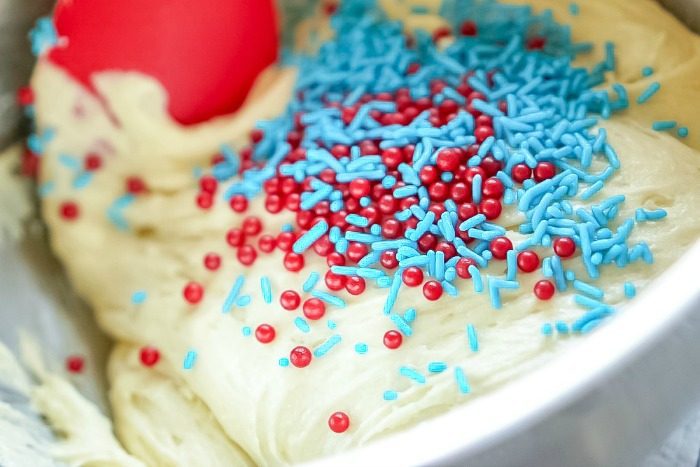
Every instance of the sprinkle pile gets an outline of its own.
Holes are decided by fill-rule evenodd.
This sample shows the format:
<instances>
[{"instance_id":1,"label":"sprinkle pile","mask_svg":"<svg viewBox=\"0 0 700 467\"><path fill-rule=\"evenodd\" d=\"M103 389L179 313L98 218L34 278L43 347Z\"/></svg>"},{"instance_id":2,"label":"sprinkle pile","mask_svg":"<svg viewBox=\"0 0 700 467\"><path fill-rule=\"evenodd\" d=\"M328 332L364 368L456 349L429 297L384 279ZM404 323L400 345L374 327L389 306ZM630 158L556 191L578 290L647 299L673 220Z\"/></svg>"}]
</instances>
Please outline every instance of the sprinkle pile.
<instances>
[{"instance_id":1,"label":"sprinkle pile","mask_svg":"<svg viewBox=\"0 0 700 467\"><path fill-rule=\"evenodd\" d=\"M637 209L633 218L620 218L624 194L602 198L599 193L622 166L599 121L630 107L627 91L620 83L601 90L607 73L615 69L615 46L606 43L604 60L589 70L572 65L577 55L591 51L593 44L572 42L568 28L554 22L550 11L537 15L528 7L467 0L444 0L440 13L451 25L432 32L404 30L402 23L388 20L372 0L345 0L339 8L326 8L336 35L313 56L288 55L301 69L294 94L284 115L261 123L250 134L250 145L237 151L226 144L200 179L195 203L204 212L225 201L236 214L249 213L252 198L261 196L267 213L294 212L294 222L278 232L266 231L260 216L247 215L241 225L230 229L223 238L243 266L253 266L259 255L281 250L286 271L301 272L309 254L324 257L328 268L298 279L305 299L295 290L274 291L267 276L260 279L259 291L266 305L277 301L284 310L299 310L292 322L300 333L311 333L309 322L328 318L330 308L347 306L343 295L358 296L370 288L386 289L386 299L380 312L388 317L382 344L389 350L399 349L411 335L419 306L398 312L396 304L403 288L421 287L426 301L466 293L487 294L493 309L500 309L510 293L521 289L521 275L540 274L531 293L542 301L568 289L583 312L575 322L543 323L542 335L586 333L615 312L598 283L601 268L653 261L652 251L644 241L632 243L629 236L637 223L662 221L666 211ZM280 367L306 368L341 344L342 336L331 319L326 321L332 335L314 349L299 345L277 360ZM122 211L149 191L146 182L133 176L106 215L118 229L129 230ZM238 276L221 307L223 314L252 303L252 296L244 294L245 275ZM66 157L63 164L84 178L102 165L99 155L89 154L82 163ZM263 322L254 329L244 326L241 333L267 345L279 335L273 326ZM193 306L201 302L207 292L199 282L183 284L182 298ZM327 421L332 432L343 433L351 425L347 413L335 412ZM413 367L401 366L397 372L417 384L426 384L426 375ZM460 394L471 391L464 369L454 367L454 380ZM79 207L69 200L61 205L61 214L67 222L79 218ZM207 251L202 264L210 272L221 268L222 255ZM467 351L480 351L477 328L466 325ZM155 366L161 354L149 346L139 355L144 366ZM50 130L29 140L31 152L40 154ZM661 90L655 81L635 101L642 106ZM436 360L427 366L427 375L446 372L448 363ZM677 128L676 121L656 121L652 127L659 132ZM193 348L186 353L184 369L193 369L198 355ZM36 32L39 46L50 41L44 24ZM568 267L569 260L582 262L585 278ZM131 301L136 305L147 299L146 291L135 291ZM624 295L630 299L637 293L633 284L624 283ZM382 392L385 401L395 401L400 394L390 389ZM353 344L357 355L368 353L367 343ZM688 128L680 127L677 136L687 137ZM571 3L570 14L579 15L579 7ZM647 66L641 73L650 77L654 71Z\"/></svg>"}]
</instances>

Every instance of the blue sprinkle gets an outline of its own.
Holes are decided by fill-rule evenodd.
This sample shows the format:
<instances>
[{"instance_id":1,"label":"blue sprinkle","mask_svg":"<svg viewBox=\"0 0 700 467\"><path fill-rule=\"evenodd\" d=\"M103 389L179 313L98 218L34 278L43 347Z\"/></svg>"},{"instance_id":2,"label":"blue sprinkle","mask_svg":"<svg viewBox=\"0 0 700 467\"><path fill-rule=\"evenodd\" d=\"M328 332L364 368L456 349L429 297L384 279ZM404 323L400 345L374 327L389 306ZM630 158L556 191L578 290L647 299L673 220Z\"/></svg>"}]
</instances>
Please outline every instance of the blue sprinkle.
<instances>
[{"instance_id":1,"label":"blue sprinkle","mask_svg":"<svg viewBox=\"0 0 700 467\"><path fill-rule=\"evenodd\" d=\"M358 354L363 355L367 353L368 349L368 348L367 344L363 343L357 343L355 346L355 352Z\"/></svg>"},{"instance_id":2,"label":"blue sprinkle","mask_svg":"<svg viewBox=\"0 0 700 467\"><path fill-rule=\"evenodd\" d=\"M482 189L482 178L480 174L478 174L473 177L472 186L472 198L474 203L478 203L481 201Z\"/></svg>"},{"instance_id":3,"label":"blue sprinkle","mask_svg":"<svg viewBox=\"0 0 700 467\"><path fill-rule=\"evenodd\" d=\"M345 219L349 224L354 225L360 227L365 227L369 226L369 221L366 217L358 215L353 213L354 214L348 214Z\"/></svg>"},{"instance_id":4,"label":"blue sprinkle","mask_svg":"<svg viewBox=\"0 0 700 467\"><path fill-rule=\"evenodd\" d=\"M551 336L553 333L553 327L550 323L546 323L542 325L541 329L541 333L546 336Z\"/></svg>"},{"instance_id":5,"label":"blue sprinkle","mask_svg":"<svg viewBox=\"0 0 700 467\"><path fill-rule=\"evenodd\" d=\"M478 268L473 265L468 266L468 271L470 274L472 279L475 292L480 293L483 291L483 282L481 274Z\"/></svg>"},{"instance_id":6,"label":"blue sprinkle","mask_svg":"<svg viewBox=\"0 0 700 467\"><path fill-rule=\"evenodd\" d=\"M689 129L686 127L681 127L677 129L677 134L680 138L684 138L688 136L689 134Z\"/></svg>"},{"instance_id":7,"label":"blue sprinkle","mask_svg":"<svg viewBox=\"0 0 700 467\"><path fill-rule=\"evenodd\" d=\"M569 333L569 326L565 323L561 321L557 321L556 323L555 321L555 328L559 334L563 334L565 335Z\"/></svg>"},{"instance_id":8,"label":"blue sprinkle","mask_svg":"<svg viewBox=\"0 0 700 467\"><path fill-rule=\"evenodd\" d=\"M311 291L316 285L320 277L319 273L318 273L314 271L309 274L309 275L305 282L304 282L302 287L303 291L307 293Z\"/></svg>"},{"instance_id":9,"label":"blue sprinkle","mask_svg":"<svg viewBox=\"0 0 700 467\"><path fill-rule=\"evenodd\" d=\"M244 337L247 337L251 335L252 331L250 327L248 326L243 326L241 330Z\"/></svg>"},{"instance_id":10,"label":"blue sprinkle","mask_svg":"<svg viewBox=\"0 0 700 467\"><path fill-rule=\"evenodd\" d=\"M294 320L294 324L301 332L306 333L310 332L310 327L308 323L305 319L300 317L296 317Z\"/></svg>"},{"instance_id":11,"label":"blue sprinkle","mask_svg":"<svg viewBox=\"0 0 700 467\"><path fill-rule=\"evenodd\" d=\"M393 277L390 289L384 306L383 313L388 316L392 310L398 295L398 292L402 283L401 273L396 272Z\"/></svg>"},{"instance_id":12,"label":"blue sprinkle","mask_svg":"<svg viewBox=\"0 0 700 467\"><path fill-rule=\"evenodd\" d=\"M230 312L242 288L245 281L245 277L243 275L239 275L236 280L224 302L222 306L222 312L226 313Z\"/></svg>"},{"instance_id":13,"label":"blue sprinkle","mask_svg":"<svg viewBox=\"0 0 700 467\"><path fill-rule=\"evenodd\" d=\"M663 219L667 216L667 211L663 209L650 210L646 210L642 208L638 208L635 212L635 219L637 222L650 221L655 221Z\"/></svg>"},{"instance_id":14,"label":"blue sprinkle","mask_svg":"<svg viewBox=\"0 0 700 467\"><path fill-rule=\"evenodd\" d=\"M578 4L573 2L569 4L569 11L572 16L578 16L580 12L580 8Z\"/></svg>"},{"instance_id":15,"label":"blue sprinkle","mask_svg":"<svg viewBox=\"0 0 700 467\"><path fill-rule=\"evenodd\" d=\"M383 399L387 401L392 401L397 399L398 395L396 391L392 390L388 390L383 393Z\"/></svg>"},{"instance_id":16,"label":"blue sprinkle","mask_svg":"<svg viewBox=\"0 0 700 467\"><path fill-rule=\"evenodd\" d=\"M413 369L405 366L402 366L399 371L400 375L408 378L420 384L425 384L426 380L425 376Z\"/></svg>"},{"instance_id":17,"label":"blue sprinkle","mask_svg":"<svg viewBox=\"0 0 700 467\"><path fill-rule=\"evenodd\" d=\"M586 200L590 199L591 198L602 189L604 185L602 181L598 180L584 191L580 196L581 199Z\"/></svg>"},{"instance_id":18,"label":"blue sprinkle","mask_svg":"<svg viewBox=\"0 0 700 467\"><path fill-rule=\"evenodd\" d=\"M648 77L652 75L654 71L652 67L648 66L646 66L642 68L641 73L643 77Z\"/></svg>"},{"instance_id":19,"label":"blue sprinkle","mask_svg":"<svg viewBox=\"0 0 700 467\"><path fill-rule=\"evenodd\" d=\"M464 394L468 394L470 392L470 388L465 374L461 367L455 367L454 373L456 382L460 393Z\"/></svg>"},{"instance_id":20,"label":"blue sprinkle","mask_svg":"<svg viewBox=\"0 0 700 467\"><path fill-rule=\"evenodd\" d=\"M285 357L278 359L278 365L281 367L288 367L290 363L289 359Z\"/></svg>"},{"instance_id":21,"label":"blue sprinkle","mask_svg":"<svg viewBox=\"0 0 700 467\"><path fill-rule=\"evenodd\" d=\"M416 318L416 312L415 308L410 308L404 313L403 318L407 323L412 323Z\"/></svg>"},{"instance_id":22,"label":"blue sprinkle","mask_svg":"<svg viewBox=\"0 0 700 467\"><path fill-rule=\"evenodd\" d=\"M147 297L147 292L143 291L137 291L132 294L131 299L132 303L135 304L141 304L146 301Z\"/></svg>"},{"instance_id":23,"label":"blue sprinkle","mask_svg":"<svg viewBox=\"0 0 700 467\"><path fill-rule=\"evenodd\" d=\"M321 357L327 354L328 350L329 351L342 340L340 335L334 334L328 338L325 342L315 349L313 353L315 357Z\"/></svg>"},{"instance_id":24,"label":"blue sprinkle","mask_svg":"<svg viewBox=\"0 0 700 467\"><path fill-rule=\"evenodd\" d=\"M359 201L360 206L363 207L368 207L371 203L371 198L370 198L366 196L364 197L362 197Z\"/></svg>"},{"instance_id":25,"label":"blue sprinkle","mask_svg":"<svg viewBox=\"0 0 700 467\"><path fill-rule=\"evenodd\" d=\"M272 301L272 296L270 280L267 276L263 276L260 280L261 289L264 301L269 305Z\"/></svg>"},{"instance_id":26,"label":"blue sprinkle","mask_svg":"<svg viewBox=\"0 0 700 467\"><path fill-rule=\"evenodd\" d=\"M677 123L676 121L671 120L669 121L654 121L652 124L652 129L656 131L661 131L670 130L676 127Z\"/></svg>"},{"instance_id":27,"label":"blue sprinkle","mask_svg":"<svg viewBox=\"0 0 700 467\"><path fill-rule=\"evenodd\" d=\"M577 290L582 292L596 299L602 299L605 293L599 288L585 282L578 280L573 280L573 287Z\"/></svg>"},{"instance_id":28,"label":"blue sprinkle","mask_svg":"<svg viewBox=\"0 0 700 467\"><path fill-rule=\"evenodd\" d=\"M517 252L512 249L507 251L506 261L507 265L507 272L506 279L513 282L516 278L517 272Z\"/></svg>"},{"instance_id":29,"label":"blue sprinkle","mask_svg":"<svg viewBox=\"0 0 700 467\"><path fill-rule=\"evenodd\" d=\"M323 291L313 290L311 295L339 308L344 308L346 305L345 301L338 297Z\"/></svg>"},{"instance_id":30,"label":"blue sprinkle","mask_svg":"<svg viewBox=\"0 0 700 467\"><path fill-rule=\"evenodd\" d=\"M249 295L245 295L240 297L236 300L236 306L241 308L246 306L250 304L252 300L251 296Z\"/></svg>"},{"instance_id":31,"label":"blue sprinkle","mask_svg":"<svg viewBox=\"0 0 700 467\"><path fill-rule=\"evenodd\" d=\"M643 91L637 99L637 104L643 104L649 100L656 92L658 92L661 86L659 82L653 82Z\"/></svg>"},{"instance_id":32,"label":"blue sprinkle","mask_svg":"<svg viewBox=\"0 0 700 467\"><path fill-rule=\"evenodd\" d=\"M473 324L468 324L466 328L469 345L472 352L478 352L479 348L479 343L477 334L475 328Z\"/></svg>"},{"instance_id":33,"label":"blue sprinkle","mask_svg":"<svg viewBox=\"0 0 700 467\"><path fill-rule=\"evenodd\" d=\"M324 220L320 220L305 233L301 237L297 239L293 245L293 249L294 253L300 254L307 250L311 245L327 232L329 227L327 222Z\"/></svg>"},{"instance_id":34,"label":"blue sprinkle","mask_svg":"<svg viewBox=\"0 0 700 467\"><path fill-rule=\"evenodd\" d=\"M448 365L444 362L430 362L428 365L428 372L433 373L437 373L435 374L441 373L447 369Z\"/></svg>"},{"instance_id":35,"label":"blue sprinkle","mask_svg":"<svg viewBox=\"0 0 700 467\"><path fill-rule=\"evenodd\" d=\"M334 321L329 319L328 321L327 319L327 325L328 329L333 330L337 328L337 323Z\"/></svg>"},{"instance_id":36,"label":"blue sprinkle","mask_svg":"<svg viewBox=\"0 0 700 467\"><path fill-rule=\"evenodd\" d=\"M636 293L636 289L633 283L629 282L625 282L624 287L624 291L625 295L627 298L631 298L635 297Z\"/></svg>"},{"instance_id":37,"label":"blue sprinkle","mask_svg":"<svg viewBox=\"0 0 700 467\"><path fill-rule=\"evenodd\" d=\"M184 359L183 366L184 370L189 370L193 368L195 364L197 357L197 352L193 350L189 350L186 354Z\"/></svg>"},{"instance_id":38,"label":"blue sprinkle","mask_svg":"<svg viewBox=\"0 0 700 467\"><path fill-rule=\"evenodd\" d=\"M293 225L289 223L285 223L281 228L281 231L284 232L292 232L294 229Z\"/></svg>"}]
</instances>

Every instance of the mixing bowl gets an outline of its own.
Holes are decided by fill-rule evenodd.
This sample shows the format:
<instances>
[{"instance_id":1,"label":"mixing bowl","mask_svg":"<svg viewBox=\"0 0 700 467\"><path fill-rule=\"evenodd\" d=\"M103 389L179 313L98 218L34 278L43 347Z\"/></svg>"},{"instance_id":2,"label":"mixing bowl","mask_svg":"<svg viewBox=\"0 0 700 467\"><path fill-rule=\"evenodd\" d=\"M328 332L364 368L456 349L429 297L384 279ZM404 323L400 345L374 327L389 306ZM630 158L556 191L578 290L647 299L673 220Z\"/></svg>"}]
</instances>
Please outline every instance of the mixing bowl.
<instances>
[{"instance_id":1,"label":"mixing bowl","mask_svg":"<svg viewBox=\"0 0 700 467\"><path fill-rule=\"evenodd\" d=\"M543 367L469 404L363 448L318 461L313 464L368 465L450 464L477 466L635 466L700 404L700 373L697 369L700 352L700 288L696 272L700 259L699 242L604 327ZM82 339L96 334L84 326L84 313L78 321L74 313L51 318L54 308L80 309L80 304L56 291L66 286L63 282L56 283L57 269L41 243L29 242L20 247L0 247L0 320L11 325L0 327L0 340L12 344L15 340L15 329L21 325L44 335L57 346L69 341L82 340L76 347L94 349L95 345ZM26 79L32 65L26 44L26 33L33 19L50 8L50 0L0 0L0 149L17 137L19 112L13 104L15 89ZM700 0L667 1L668 7L696 29L700 24ZM60 329L46 325L46 318L68 323ZM30 302L22 298L38 296L44 298ZM54 287L46 287L43 283L48 277Z\"/></svg>"}]
</instances>

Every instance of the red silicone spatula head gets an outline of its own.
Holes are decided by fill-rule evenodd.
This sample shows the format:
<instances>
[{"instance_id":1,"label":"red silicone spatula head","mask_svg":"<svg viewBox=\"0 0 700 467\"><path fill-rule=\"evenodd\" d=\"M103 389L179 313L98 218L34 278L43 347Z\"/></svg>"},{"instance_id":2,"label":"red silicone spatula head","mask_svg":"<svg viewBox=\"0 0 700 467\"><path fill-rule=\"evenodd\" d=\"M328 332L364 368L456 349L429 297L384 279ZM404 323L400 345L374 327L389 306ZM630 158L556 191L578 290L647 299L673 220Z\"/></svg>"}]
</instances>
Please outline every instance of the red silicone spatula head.
<instances>
[{"instance_id":1,"label":"red silicone spatula head","mask_svg":"<svg viewBox=\"0 0 700 467\"><path fill-rule=\"evenodd\" d=\"M179 123L188 124L202 122L212 117L232 112L240 106L258 74L278 57L278 25L273 0L58 0L54 17L58 34L66 39L65 44L52 50L49 56L52 61L66 69L76 78L91 89L92 73L109 70L139 71L156 78L169 93L169 112Z\"/></svg>"}]
</instances>

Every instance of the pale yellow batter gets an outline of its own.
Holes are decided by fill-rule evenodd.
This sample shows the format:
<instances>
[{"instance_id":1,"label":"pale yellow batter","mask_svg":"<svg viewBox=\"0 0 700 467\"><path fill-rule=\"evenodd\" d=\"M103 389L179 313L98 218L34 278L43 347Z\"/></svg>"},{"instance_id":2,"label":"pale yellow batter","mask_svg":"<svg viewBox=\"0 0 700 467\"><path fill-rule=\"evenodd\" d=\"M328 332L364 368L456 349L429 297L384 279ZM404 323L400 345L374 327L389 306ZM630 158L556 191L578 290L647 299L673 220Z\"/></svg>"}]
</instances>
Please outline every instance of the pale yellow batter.
<instances>
[{"instance_id":1,"label":"pale yellow batter","mask_svg":"<svg viewBox=\"0 0 700 467\"><path fill-rule=\"evenodd\" d=\"M47 61L40 61L33 77L38 125L57 129L43 157L41 180L55 182L55 189L43 199L43 214L51 229L53 248L65 264L76 289L92 306L103 329L117 341L109 365L112 404L117 435L128 452L148 465L183 465L288 464L356 447L450 409L539 366L576 339L542 337L538 331L542 322L555 319L570 320L581 314L569 294L559 294L545 307L530 292L537 275L522 275L519 293L504 294L503 310L494 311L487 296L473 293L469 282L458 298L445 297L437 303L426 302L417 290L403 288L397 308L419 304L414 336L397 351L388 351L381 344L388 320L381 312L386 292L371 287L360 297L345 296L349 305L342 310L330 307L327 316L337 323L343 338L330 357L316 359L308 369L282 368L275 363L297 344L313 348L333 333L320 321L309 335L298 332L277 302L267 306L260 297L259 276L269 274L275 298L286 288L298 288L311 270L324 271L324 262L308 254L306 268L296 275L281 271L281 253L260 256L252 269L244 269L223 240L227 229L241 222L223 202L205 214L196 207L193 168L206 165L223 141L240 145L255 120L277 115L283 110L296 74L291 70L270 69L260 80L245 107L235 115L185 129L177 125L164 113L166 95L155 82L137 74L103 73L95 85L122 126L115 126L95 98ZM670 265L700 234L696 213L700 198L700 130L692 131L700 120L700 40L653 1L589 0L582 2L580 16L569 15L566 1L538 0L524 3L553 8L557 21L571 24L574 39L595 42L597 52L584 63L600 60L603 41L616 42L619 60L614 79L626 85L632 101L652 80L641 76L641 67L651 65L663 89L648 104L633 107L604 124L623 164L601 195L625 193L622 218L632 216L634 207L667 209L668 221L637 225L631 239L646 239L655 255L653 266L636 263L624 269L604 268L601 283L610 304L623 303L623 282L631 281L639 288ZM124 211L131 231L117 231L104 215L110 205L124 191L123 179L131 174L141 174L151 191ZM426 364L438 359L465 370L474 394L462 395L456 388L452 372L429 376L429 384L418 385L398 376L399 366L408 365L425 371ZM88 187L78 191L72 188L73 173L59 163L59 154L83 154L93 151L104 153L105 164ZM222 315L220 307L235 278L243 271L248 279L243 290L254 298L250 306ZM651 130L652 120L672 118L692 126L690 136L683 140ZM242 325L274 324L278 338L265 347L241 333ZM199 306L186 305L179 292L188 280L199 280L207 291ZM351 415L351 429L340 436L327 428L328 415L341 409ZM60 203L69 198L80 203L80 219L65 223L58 215ZM139 348L152 344L161 351L161 361L151 369L139 363ZM222 269L214 274L202 268L202 255L209 251L221 252L224 259ZM481 352L469 353L464 328L472 322L480 334ZM520 213L507 211L498 221L514 227L508 235L517 243ZM263 216L266 230L277 231L291 216ZM190 348L199 354L193 370L183 370L183 358ZM438 17L409 18L407 25L439 24ZM392 15L404 17L400 2L383 1ZM145 290L149 298L141 305L131 304L132 292ZM396 389L400 397L391 403L381 399L384 389ZM370 351L362 357L353 351L356 342L367 342ZM264 214L260 199L250 209ZM502 274L502 263L487 271Z\"/></svg>"}]
</instances>

